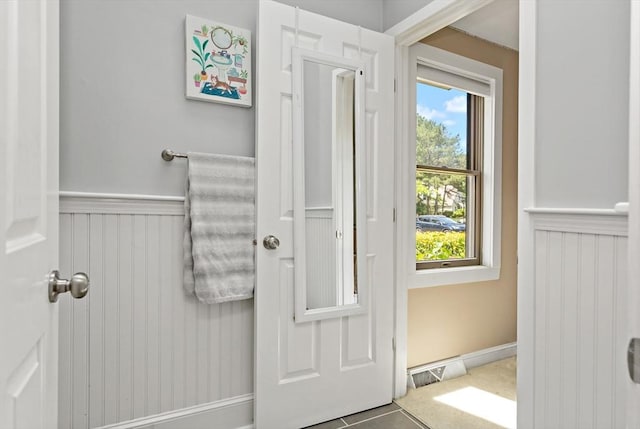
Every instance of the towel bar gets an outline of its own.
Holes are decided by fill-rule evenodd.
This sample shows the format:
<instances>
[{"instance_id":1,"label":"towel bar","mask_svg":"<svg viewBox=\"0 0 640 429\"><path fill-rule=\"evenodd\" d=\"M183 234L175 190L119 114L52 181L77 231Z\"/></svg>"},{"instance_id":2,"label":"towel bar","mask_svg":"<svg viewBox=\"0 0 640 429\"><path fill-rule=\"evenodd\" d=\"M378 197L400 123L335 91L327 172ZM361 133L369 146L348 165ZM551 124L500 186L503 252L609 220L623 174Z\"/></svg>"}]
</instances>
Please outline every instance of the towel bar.
<instances>
[{"instance_id":1,"label":"towel bar","mask_svg":"<svg viewBox=\"0 0 640 429\"><path fill-rule=\"evenodd\" d=\"M163 160L167 161L171 161L175 158L173 157L182 158L188 158L188 155L186 154L175 152L169 149L166 149L162 151L161 155Z\"/></svg>"}]
</instances>

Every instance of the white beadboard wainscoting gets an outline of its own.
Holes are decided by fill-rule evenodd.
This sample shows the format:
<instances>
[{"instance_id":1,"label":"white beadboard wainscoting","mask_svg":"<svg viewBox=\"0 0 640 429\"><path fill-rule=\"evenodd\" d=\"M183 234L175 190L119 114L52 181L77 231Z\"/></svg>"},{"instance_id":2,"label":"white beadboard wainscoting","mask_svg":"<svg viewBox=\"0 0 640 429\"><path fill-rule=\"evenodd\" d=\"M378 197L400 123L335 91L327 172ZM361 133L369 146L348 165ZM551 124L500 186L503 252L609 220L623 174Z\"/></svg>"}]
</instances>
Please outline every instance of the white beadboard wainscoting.
<instances>
[{"instance_id":1,"label":"white beadboard wainscoting","mask_svg":"<svg viewBox=\"0 0 640 429\"><path fill-rule=\"evenodd\" d=\"M115 428L242 427L252 423L253 385L253 299L215 305L204 305L182 291L183 204L180 198L120 195L67 194L60 200L60 270L64 277L83 270L90 276L90 291L84 299L74 301L68 295L60 298L59 428L64 429L96 428L106 426Z\"/></svg>"},{"instance_id":2,"label":"white beadboard wainscoting","mask_svg":"<svg viewBox=\"0 0 640 429\"><path fill-rule=\"evenodd\" d=\"M333 218L333 209L307 209L305 219L305 237L306 252L305 257L308 262L305 267L307 271L306 278L307 304L308 308L316 308L331 307L337 305L336 277L336 253L337 249Z\"/></svg>"},{"instance_id":3,"label":"white beadboard wainscoting","mask_svg":"<svg viewBox=\"0 0 640 429\"><path fill-rule=\"evenodd\" d=\"M627 261L627 217L611 211L530 210L534 239L534 332L533 381L534 387L533 408L536 428L624 428L626 369L625 365L626 349L625 327L627 311L626 273Z\"/></svg>"}]
</instances>

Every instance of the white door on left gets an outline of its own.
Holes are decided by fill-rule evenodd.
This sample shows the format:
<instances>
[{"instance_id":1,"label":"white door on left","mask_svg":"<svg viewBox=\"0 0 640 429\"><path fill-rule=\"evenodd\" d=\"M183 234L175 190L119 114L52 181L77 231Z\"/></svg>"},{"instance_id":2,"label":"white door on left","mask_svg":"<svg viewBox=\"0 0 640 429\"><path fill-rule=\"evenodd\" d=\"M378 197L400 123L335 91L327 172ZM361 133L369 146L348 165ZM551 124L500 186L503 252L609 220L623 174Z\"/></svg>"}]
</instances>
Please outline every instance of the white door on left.
<instances>
[{"instance_id":1,"label":"white door on left","mask_svg":"<svg viewBox=\"0 0 640 429\"><path fill-rule=\"evenodd\" d=\"M0 287L0 428L55 428L57 424L57 305L48 301L48 273L57 266L58 240L58 180L59 78L59 5L57 0L1 0L0 6Z\"/></svg>"}]
</instances>

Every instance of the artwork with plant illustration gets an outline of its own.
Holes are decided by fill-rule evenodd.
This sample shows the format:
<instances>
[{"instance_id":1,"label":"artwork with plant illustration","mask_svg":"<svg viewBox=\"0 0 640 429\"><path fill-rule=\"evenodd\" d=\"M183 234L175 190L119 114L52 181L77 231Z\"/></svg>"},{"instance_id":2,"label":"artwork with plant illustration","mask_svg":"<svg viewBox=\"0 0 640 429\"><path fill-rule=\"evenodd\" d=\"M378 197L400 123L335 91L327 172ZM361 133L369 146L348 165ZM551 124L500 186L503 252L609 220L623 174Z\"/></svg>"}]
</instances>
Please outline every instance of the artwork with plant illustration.
<instances>
[{"instance_id":1,"label":"artwork with plant illustration","mask_svg":"<svg viewBox=\"0 0 640 429\"><path fill-rule=\"evenodd\" d=\"M203 18L187 15L185 20L186 36L186 97L192 99L233 104L246 107L250 107L252 103L251 84L251 31L244 29L219 23Z\"/></svg>"}]
</instances>

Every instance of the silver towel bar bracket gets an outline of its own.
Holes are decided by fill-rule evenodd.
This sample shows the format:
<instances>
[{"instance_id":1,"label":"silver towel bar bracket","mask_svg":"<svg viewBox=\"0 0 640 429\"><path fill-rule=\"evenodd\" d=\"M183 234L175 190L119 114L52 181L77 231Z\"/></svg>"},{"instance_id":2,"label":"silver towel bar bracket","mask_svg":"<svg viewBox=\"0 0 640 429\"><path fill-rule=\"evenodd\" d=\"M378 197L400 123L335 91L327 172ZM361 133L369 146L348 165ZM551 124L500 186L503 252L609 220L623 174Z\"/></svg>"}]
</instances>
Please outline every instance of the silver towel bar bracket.
<instances>
[{"instance_id":1,"label":"silver towel bar bracket","mask_svg":"<svg viewBox=\"0 0 640 429\"><path fill-rule=\"evenodd\" d=\"M164 149L166 150L163 150L161 155L163 160L168 161L172 161L175 157L180 158L188 158L188 155L186 154L175 152L169 149Z\"/></svg>"}]
</instances>

